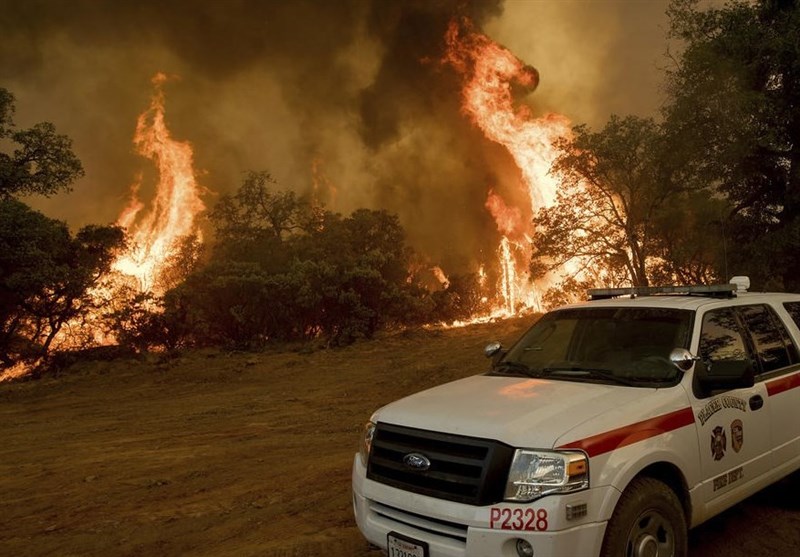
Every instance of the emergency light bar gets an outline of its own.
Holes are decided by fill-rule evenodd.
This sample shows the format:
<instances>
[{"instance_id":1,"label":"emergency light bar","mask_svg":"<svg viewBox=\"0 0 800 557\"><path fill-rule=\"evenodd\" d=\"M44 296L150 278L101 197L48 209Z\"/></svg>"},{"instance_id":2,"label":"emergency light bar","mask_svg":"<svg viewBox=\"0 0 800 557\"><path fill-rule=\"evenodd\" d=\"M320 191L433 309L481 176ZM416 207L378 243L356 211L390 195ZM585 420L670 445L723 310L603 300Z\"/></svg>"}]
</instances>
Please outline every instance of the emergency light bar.
<instances>
[{"instance_id":1,"label":"emergency light bar","mask_svg":"<svg viewBox=\"0 0 800 557\"><path fill-rule=\"evenodd\" d=\"M591 289L588 290L589 300L599 300L628 295L632 297L666 294L698 295L719 298L731 298L736 296L737 288L737 284L720 284L718 285L665 286L647 287L609 288Z\"/></svg>"}]
</instances>

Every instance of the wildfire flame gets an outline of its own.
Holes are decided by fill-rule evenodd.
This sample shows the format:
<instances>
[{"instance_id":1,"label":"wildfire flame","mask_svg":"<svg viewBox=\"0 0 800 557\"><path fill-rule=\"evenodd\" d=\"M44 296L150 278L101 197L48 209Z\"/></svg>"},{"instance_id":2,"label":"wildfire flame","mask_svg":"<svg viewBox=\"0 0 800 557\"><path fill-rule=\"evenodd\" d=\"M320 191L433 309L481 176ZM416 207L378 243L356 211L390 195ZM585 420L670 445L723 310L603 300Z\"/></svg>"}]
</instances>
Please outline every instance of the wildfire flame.
<instances>
[{"instance_id":1,"label":"wildfire flame","mask_svg":"<svg viewBox=\"0 0 800 557\"><path fill-rule=\"evenodd\" d=\"M153 289L160 273L181 239L193 234L200 234L195 223L196 218L205 208L200 196L201 192L193 167L193 151L190 144L173 139L165 123L163 83L168 78L160 72L153 79L155 91L148 109L139 116L133 141L139 153L153 161L157 168L159 177L150 211L142 214L146 206L139 199L140 182L135 183L131 188L131 201L121 213L117 223L127 229L131 242L129 250L118 258L114 264L115 270L138 279L140 291L148 291Z\"/></svg>"},{"instance_id":2,"label":"wildfire flame","mask_svg":"<svg viewBox=\"0 0 800 557\"><path fill-rule=\"evenodd\" d=\"M116 223L127 229L130 240L129 248L116 259L112 266L116 273L90 291L97 307L107 307L121 289L130 287L128 277L132 277L138 284L139 292L154 292L160 275L167 267L181 240L193 235L200 241L200 233L194 221L205 208L200 196L201 190L193 169L193 152L190 143L175 141L166 126L164 114L164 95L161 87L168 77L160 73L153 78L155 89L150 106L138 118L134 141L139 153L155 163L159 176L150 210L145 212L146 206L139 198L141 179L131 186L131 200L121 213ZM112 344L116 340L105 331L101 323L101 311L94 311L79 320L68 321L57 333L50 348L58 350ZM39 362L21 362L0 374L0 382L27 375Z\"/></svg>"},{"instance_id":3,"label":"wildfire flame","mask_svg":"<svg viewBox=\"0 0 800 557\"><path fill-rule=\"evenodd\" d=\"M462 110L489 139L505 147L520 170L521 179L518 185L522 197L530 201L527 207L511 207L491 188L487 195L486 206L494 218L502 238L497 251L501 276L498 291L500 302L492 311L492 317L507 317L525 310L542 311L539 291L547 286L547 279L538 276L536 284L529 279L528 268L530 253L529 243L533 232L530 217L536 209L554 204L559 179L549 171L558 154L555 144L559 139L571 137L570 121L564 115L550 114L535 118L527 106L515 106L514 89L519 88L529 92L534 90L539 82L539 73L532 67L524 64L509 51L473 29L469 21L451 22L445 39L447 48L443 62L450 65L463 77Z\"/></svg>"},{"instance_id":4,"label":"wildfire flame","mask_svg":"<svg viewBox=\"0 0 800 557\"><path fill-rule=\"evenodd\" d=\"M321 157L315 157L312 161L311 169L312 177L312 200L315 206L320 207L324 206L331 207L336 207L338 199L338 188L333 184L324 170L323 165L323 161Z\"/></svg>"},{"instance_id":5,"label":"wildfire flame","mask_svg":"<svg viewBox=\"0 0 800 557\"><path fill-rule=\"evenodd\" d=\"M435 266L430 269L436 279L441 285L444 288L448 288L450 284L450 281L440 266Z\"/></svg>"}]
</instances>

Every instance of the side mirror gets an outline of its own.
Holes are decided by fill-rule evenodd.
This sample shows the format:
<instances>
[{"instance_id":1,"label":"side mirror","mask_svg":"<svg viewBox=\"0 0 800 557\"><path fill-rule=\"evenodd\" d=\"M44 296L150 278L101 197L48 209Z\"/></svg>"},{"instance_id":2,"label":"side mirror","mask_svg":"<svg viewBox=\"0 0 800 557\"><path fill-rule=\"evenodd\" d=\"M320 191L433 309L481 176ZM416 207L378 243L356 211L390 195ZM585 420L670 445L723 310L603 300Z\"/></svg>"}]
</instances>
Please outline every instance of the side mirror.
<instances>
[{"instance_id":1,"label":"side mirror","mask_svg":"<svg viewBox=\"0 0 800 557\"><path fill-rule=\"evenodd\" d=\"M485 346L484 351L485 356L491 360L491 366L493 370L496 367L502 358L506 355L506 351L503 349L502 345L499 341L495 341Z\"/></svg>"},{"instance_id":2,"label":"side mirror","mask_svg":"<svg viewBox=\"0 0 800 557\"><path fill-rule=\"evenodd\" d=\"M754 385L755 370L752 361L746 360L719 360L707 362L701 362L695 369L695 379L702 392L709 394L713 391L729 390L739 388L748 388Z\"/></svg>"},{"instance_id":3,"label":"side mirror","mask_svg":"<svg viewBox=\"0 0 800 557\"><path fill-rule=\"evenodd\" d=\"M493 358L497 355L502 351L502 344L498 341L494 341L487 345L484 349L484 353L487 358Z\"/></svg>"},{"instance_id":4,"label":"side mirror","mask_svg":"<svg viewBox=\"0 0 800 557\"><path fill-rule=\"evenodd\" d=\"M670 361L679 369L684 372L689 371L699 359L692 355L690 351L684 348L676 348L671 351L669 357Z\"/></svg>"}]
</instances>

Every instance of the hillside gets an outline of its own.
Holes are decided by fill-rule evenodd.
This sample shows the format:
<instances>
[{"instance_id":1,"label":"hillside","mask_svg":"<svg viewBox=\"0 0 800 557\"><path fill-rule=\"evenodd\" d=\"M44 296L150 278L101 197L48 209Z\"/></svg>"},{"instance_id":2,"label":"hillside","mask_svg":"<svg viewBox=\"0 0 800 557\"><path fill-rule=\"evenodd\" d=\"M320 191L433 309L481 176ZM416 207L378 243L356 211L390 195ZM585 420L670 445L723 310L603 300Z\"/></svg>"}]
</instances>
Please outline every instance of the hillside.
<instances>
[{"instance_id":1,"label":"hillside","mask_svg":"<svg viewBox=\"0 0 800 557\"><path fill-rule=\"evenodd\" d=\"M152 355L142 359L77 364L59 376L32 382L0 385L0 555L230 555L374 557L379 553L369 549L354 526L350 500L350 469L363 423L374 409L401 396L486 369L482 348L490 340L499 339L508 345L527 325L523 320L451 330L396 333L339 350L300 351L276 350L254 354L201 351L170 357ZM800 506L790 494L798 489L796 476L720 516L692 534L692 556L789 555L800 542Z\"/></svg>"}]
</instances>

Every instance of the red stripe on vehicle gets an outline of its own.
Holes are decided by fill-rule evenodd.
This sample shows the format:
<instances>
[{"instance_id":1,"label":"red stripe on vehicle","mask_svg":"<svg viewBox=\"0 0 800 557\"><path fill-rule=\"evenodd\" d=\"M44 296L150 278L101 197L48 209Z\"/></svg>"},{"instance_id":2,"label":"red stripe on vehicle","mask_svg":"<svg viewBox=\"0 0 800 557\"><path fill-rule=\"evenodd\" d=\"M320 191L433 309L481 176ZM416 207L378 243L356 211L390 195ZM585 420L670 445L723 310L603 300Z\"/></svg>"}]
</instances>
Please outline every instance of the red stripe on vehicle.
<instances>
[{"instance_id":1,"label":"red stripe on vehicle","mask_svg":"<svg viewBox=\"0 0 800 557\"><path fill-rule=\"evenodd\" d=\"M766 383L767 391L769 396L773 396L782 392L795 388L800 387L800 373L796 373L791 375L785 376Z\"/></svg>"},{"instance_id":2,"label":"red stripe on vehicle","mask_svg":"<svg viewBox=\"0 0 800 557\"><path fill-rule=\"evenodd\" d=\"M636 443L692 424L695 420L693 410L688 407L683 409L612 430L564 445L558 448L563 449L574 448L584 450L591 458L611 451L615 449Z\"/></svg>"}]
</instances>

